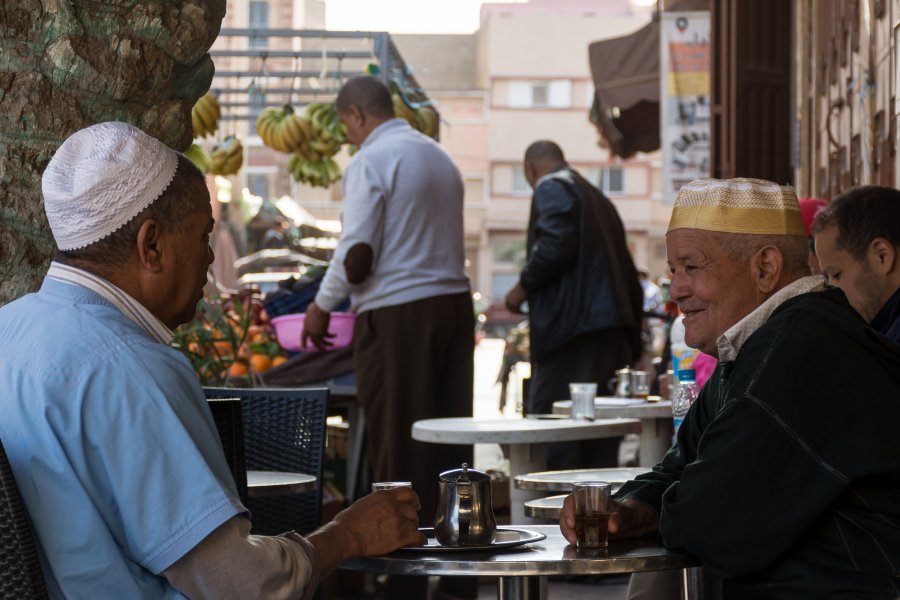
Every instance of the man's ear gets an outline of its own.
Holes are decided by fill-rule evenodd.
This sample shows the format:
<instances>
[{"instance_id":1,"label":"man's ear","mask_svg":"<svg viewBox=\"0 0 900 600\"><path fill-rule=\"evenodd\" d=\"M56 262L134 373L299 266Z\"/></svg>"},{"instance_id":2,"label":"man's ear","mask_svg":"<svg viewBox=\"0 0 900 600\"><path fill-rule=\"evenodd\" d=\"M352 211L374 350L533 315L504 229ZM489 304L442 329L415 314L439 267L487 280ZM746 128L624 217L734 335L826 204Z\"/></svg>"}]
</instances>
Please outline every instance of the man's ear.
<instances>
[{"instance_id":1,"label":"man's ear","mask_svg":"<svg viewBox=\"0 0 900 600\"><path fill-rule=\"evenodd\" d=\"M877 237L870 242L867 253L871 269L883 274L890 273L897 265L897 248L888 240L881 237Z\"/></svg>"},{"instance_id":2,"label":"man's ear","mask_svg":"<svg viewBox=\"0 0 900 600\"><path fill-rule=\"evenodd\" d=\"M360 127L365 125L366 117L365 113L359 106L355 105L350 105L347 110L350 116L356 123Z\"/></svg>"},{"instance_id":3,"label":"man's ear","mask_svg":"<svg viewBox=\"0 0 900 600\"><path fill-rule=\"evenodd\" d=\"M758 290L765 295L770 294L777 290L783 272L784 264L784 258L780 250L776 246L768 245L760 249L753 257L751 266Z\"/></svg>"},{"instance_id":4,"label":"man's ear","mask_svg":"<svg viewBox=\"0 0 900 600\"><path fill-rule=\"evenodd\" d=\"M140 263L142 267L154 273L159 273L162 269L162 248L161 241L162 233L160 225L155 219L149 219L144 221L138 231L136 241L136 247Z\"/></svg>"}]
</instances>

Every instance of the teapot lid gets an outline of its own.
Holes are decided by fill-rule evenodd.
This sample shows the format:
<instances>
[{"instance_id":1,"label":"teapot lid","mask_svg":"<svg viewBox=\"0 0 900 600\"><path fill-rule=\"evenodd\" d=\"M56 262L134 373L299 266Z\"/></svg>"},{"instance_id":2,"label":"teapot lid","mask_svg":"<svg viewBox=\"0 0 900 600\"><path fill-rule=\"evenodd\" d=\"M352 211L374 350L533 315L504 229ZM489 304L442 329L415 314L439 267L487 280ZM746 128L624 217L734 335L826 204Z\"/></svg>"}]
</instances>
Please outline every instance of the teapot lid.
<instances>
[{"instance_id":1,"label":"teapot lid","mask_svg":"<svg viewBox=\"0 0 900 600\"><path fill-rule=\"evenodd\" d=\"M482 472L469 468L467 463L462 463L462 467L458 469L454 469L443 472L439 475L441 481L456 483L456 482L469 483L476 483L491 480L490 476Z\"/></svg>"}]
</instances>

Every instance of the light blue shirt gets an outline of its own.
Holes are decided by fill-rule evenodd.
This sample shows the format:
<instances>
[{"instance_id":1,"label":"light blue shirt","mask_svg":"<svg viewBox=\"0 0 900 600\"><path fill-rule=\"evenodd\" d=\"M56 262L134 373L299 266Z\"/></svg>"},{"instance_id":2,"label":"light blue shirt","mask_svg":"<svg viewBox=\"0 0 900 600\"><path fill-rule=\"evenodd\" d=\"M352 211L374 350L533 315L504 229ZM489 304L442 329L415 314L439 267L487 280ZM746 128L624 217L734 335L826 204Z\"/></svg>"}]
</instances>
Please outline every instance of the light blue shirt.
<instances>
[{"instance_id":1,"label":"light blue shirt","mask_svg":"<svg viewBox=\"0 0 900 600\"><path fill-rule=\"evenodd\" d=\"M134 599L184 598L159 574L231 517L245 511L239 500L203 392L185 356L155 339L94 290L47 278L39 292L25 296L0 309L0 433L29 516L51 598Z\"/></svg>"}]
</instances>

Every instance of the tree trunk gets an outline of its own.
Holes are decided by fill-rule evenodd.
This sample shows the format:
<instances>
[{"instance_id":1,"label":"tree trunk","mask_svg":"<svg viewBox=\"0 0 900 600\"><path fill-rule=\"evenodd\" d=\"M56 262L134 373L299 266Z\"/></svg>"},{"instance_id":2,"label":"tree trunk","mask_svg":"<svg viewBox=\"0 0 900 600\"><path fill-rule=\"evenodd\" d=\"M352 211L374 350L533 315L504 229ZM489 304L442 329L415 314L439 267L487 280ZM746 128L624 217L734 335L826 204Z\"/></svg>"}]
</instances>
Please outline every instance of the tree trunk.
<instances>
[{"instance_id":1,"label":"tree trunk","mask_svg":"<svg viewBox=\"0 0 900 600\"><path fill-rule=\"evenodd\" d=\"M192 139L190 111L195 101L208 89L215 69L207 52L217 35L225 12L225 0L1 0L0 5L0 306L38 287L56 249L43 209L40 176L57 147L72 133L90 124L113 120L130 122L178 151L188 148Z\"/></svg>"}]
</instances>

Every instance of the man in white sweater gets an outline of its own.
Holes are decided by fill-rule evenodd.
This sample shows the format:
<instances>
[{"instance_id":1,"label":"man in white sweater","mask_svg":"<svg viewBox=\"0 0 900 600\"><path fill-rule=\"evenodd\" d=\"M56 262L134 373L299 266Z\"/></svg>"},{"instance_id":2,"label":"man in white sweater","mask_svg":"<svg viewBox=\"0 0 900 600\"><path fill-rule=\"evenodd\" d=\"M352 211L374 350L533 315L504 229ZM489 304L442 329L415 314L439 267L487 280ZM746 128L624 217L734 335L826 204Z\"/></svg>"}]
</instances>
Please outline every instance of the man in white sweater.
<instances>
[{"instance_id":1,"label":"man in white sweater","mask_svg":"<svg viewBox=\"0 0 900 600\"><path fill-rule=\"evenodd\" d=\"M359 402L365 413L367 454L375 480L409 480L420 497L422 526L432 526L438 504L438 473L471 461L471 448L428 444L411 440L411 423L424 418L472 416L474 316L468 279L464 271L463 185L460 173L443 147L395 116L390 92L385 85L373 77L357 77L344 84L336 100L337 112L351 142L361 146L344 173L344 201L341 238L317 296L308 309L302 340L324 349L329 343L327 329L331 311L349 294L357 317L354 332L354 358ZM426 578L410 578L401 591L396 580L388 584L385 597L424 598Z\"/></svg>"}]
</instances>

